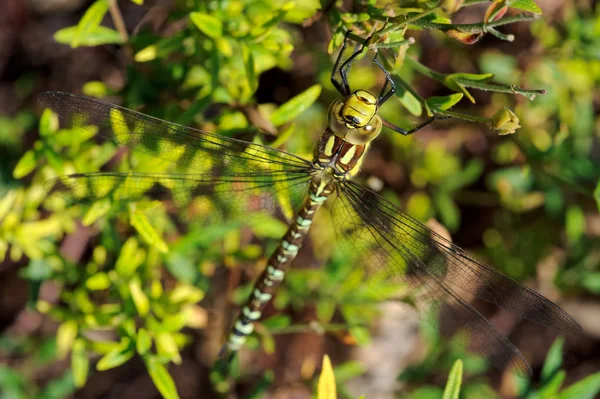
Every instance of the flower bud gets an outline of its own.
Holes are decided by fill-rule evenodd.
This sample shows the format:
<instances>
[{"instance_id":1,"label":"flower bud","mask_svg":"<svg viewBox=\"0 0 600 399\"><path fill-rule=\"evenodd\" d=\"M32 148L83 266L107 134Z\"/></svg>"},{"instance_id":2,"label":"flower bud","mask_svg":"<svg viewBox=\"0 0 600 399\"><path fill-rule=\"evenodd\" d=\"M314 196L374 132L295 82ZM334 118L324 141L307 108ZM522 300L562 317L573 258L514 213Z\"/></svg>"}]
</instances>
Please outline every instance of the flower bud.
<instances>
[{"instance_id":1,"label":"flower bud","mask_svg":"<svg viewBox=\"0 0 600 399\"><path fill-rule=\"evenodd\" d=\"M506 107L496 112L492 118L491 125L492 129L498 132L499 135L503 135L512 134L520 127L519 123L519 119L516 114Z\"/></svg>"}]
</instances>

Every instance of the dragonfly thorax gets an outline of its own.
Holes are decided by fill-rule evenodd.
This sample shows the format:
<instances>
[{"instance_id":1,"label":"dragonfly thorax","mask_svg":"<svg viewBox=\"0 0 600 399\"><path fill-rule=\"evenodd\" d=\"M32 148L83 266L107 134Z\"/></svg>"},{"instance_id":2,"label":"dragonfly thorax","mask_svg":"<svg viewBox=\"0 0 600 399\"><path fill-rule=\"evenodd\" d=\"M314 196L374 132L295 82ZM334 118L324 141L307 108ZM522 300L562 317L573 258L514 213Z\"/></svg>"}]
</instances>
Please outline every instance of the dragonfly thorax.
<instances>
[{"instance_id":1,"label":"dragonfly thorax","mask_svg":"<svg viewBox=\"0 0 600 399\"><path fill-rule=\"evenodd\" d=\"M352 144L365 144L373 140L380 133L382 125L381 119L377 114L377 98L367 91L363 90L358 90L343 99L339 99L333 102L329 110L329 127L334 134L339 137Z\"/></svg>"}]
</instances>

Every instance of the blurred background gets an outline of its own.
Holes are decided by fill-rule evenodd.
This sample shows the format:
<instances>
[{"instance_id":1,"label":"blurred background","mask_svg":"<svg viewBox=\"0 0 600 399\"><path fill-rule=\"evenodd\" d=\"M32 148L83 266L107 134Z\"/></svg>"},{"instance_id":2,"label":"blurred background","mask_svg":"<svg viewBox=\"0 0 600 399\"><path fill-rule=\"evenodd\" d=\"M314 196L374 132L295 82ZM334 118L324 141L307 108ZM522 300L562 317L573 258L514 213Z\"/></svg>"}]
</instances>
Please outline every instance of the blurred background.
<instances>
[{"instance_id":1,"label":"blurred background","mask_svg":"<svg viewBox=\"0 0 600 399\"><path fill-rule=\"evenodd\" d=\"M269 214L253 220L248 230L237 225L196 226L175 223L166 208L120 208L114 204L68 206L46 202L43 181L66 173L156 168L151 158L138 157L73 129L60 128L58 119L37 102L38 93L54 89L98 97L166 120L275 147L311 159L314 143L325 126L328 104L339 95L328 80L345 29L365 38L380 17L433 9L438 23L479 23L507 3L443 1L441 5L410 2L224 1L3 0L0 4L0 398L89 398L218 397L209 370L236 312L287 225ZM467 351L460 340L443 338L434 325L423 323L401 305L370 295L399 289L379 280L364 288L362 276L342 280L336 270L350 266L329 244L332 233L325 220L315 229L240 360L231 397L311 397L326 353L332 358L339 397L391 398L440 398L454 360L462 358L464 367L461 397L595 398L600 390L600 150L598 142L600 127L600 6L594 1L514 1L505 17L542 14L539 19L498 26L499 35L457 37L416 23L391 42L413 37L416 43L386 49L390 68L408 84L380 110L387 119L409 128L422 111L419 99L463 93L453 110L464 118L435 122L409 138L385 130L371 147L359 180L399 205L401 209L486 262L557 303L580 323L585 334L567 338L489 306L478 309L522 351L534 370L530 380L491 367ZM384 76L365 58L349 75L352 88L380 88ZM454 73L493 74L497 90L443 84ZM488 127L493 115L506 106L518 116L521 128L509 136ZM546 89L532 100L507 88Z\"/></svg>"}]
</instances>

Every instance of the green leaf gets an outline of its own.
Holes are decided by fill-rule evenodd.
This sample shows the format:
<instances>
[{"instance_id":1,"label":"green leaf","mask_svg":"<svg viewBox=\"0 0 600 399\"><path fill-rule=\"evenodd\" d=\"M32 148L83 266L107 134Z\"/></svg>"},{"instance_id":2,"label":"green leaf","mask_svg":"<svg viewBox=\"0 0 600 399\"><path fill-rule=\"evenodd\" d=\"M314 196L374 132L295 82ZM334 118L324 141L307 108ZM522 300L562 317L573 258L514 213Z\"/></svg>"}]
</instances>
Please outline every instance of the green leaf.
<instances>
[{"instance_id":1,"label":"green leaf","mask_svg":"<svg viewBox=\"0 0 600 399\"><path fill-rule=\"evenodd\" d=\"M93 290L103 290L109 288L111 284L111 281L107 274L103 272L98 272L87 279L85 283L86 288Z\"/></svg>"},{"instance_id":2,"label":"green leaf","mask_svg":"<svg viewBox=\"0 0 600 399\"><path fill-rule=\"evenodd\" d=\"M141 264L144 260L145 254L143 250L138 248L138 241L134 237L130 237L123 245L116 263L115 269L118 275L122 277L130 277Z\"/></svg>"},{"instance_id":3,"label":"green leaf","mask_svg":"<svg viewBox=\"0 0 600 399\"><path fill-rule=\"evenodd\" d=\"M258 86L258 77L256 73L256 68L254 58L251 50L246 46L242 46L242 53L244 61L246 76L250 87L250 91L253 93L255 92Z\"/></svg>"},{"instance_id":4,"label":"green leaf","mask_svg":"<svg viewBox=\"0 0 600 399\"><path fill-rule=\"evenodd\" d=\"M440 388L427 386L423 386L416 389L410 394L409 399L438 399L442 397L442 391Z\"/></svg>"},{"instance_id":5,"label":"green leaf","mask_svg":"<svg viewBox=\"0 0 600 399\"><path fill-rule=\"evenodd\" d=\"M475 103L475 100L465 87L467 81L486 82L492 79L494 75L490 73L486 74L455 73L444 76L444 84L449 88L458 92L462 92L472 103Z\"/></svg>"},{"instance_id":6,"label":"green leaf","mask_svg":"<svg viewBox=\"0 0 600 399\"><path fill-rule=\"evenodd\" d=\"M222 55L228 58L233 56L233 48L229 40L225 37L218 37L220 38L215 38L215 43L216 47Z\"/></svg>"},{"instance_id":7,"label":"green leaf","mask_svg":"<svg viewBox=\"0 0 600 399\"><path fill-rule=\"evenodd\" d=\"M577 242L583 235L585 230L585 216L582 209L578 206L574 205L568 208L566 213L566 217L565 228L567 237L571 243Z\"/></svg>"},{"instance_id":8,"label":"green leaf","mask_svg":"<svg viewBox=\"0 0 600 399\"><path fill-rule=\"evenodd\" d=\"M456 93L446 96L437 96L429 97L426 102L430 108L441 110L448 110L457 103L464 97L463 93Z\"/></svg>"},{"instance_id":9,"label":"green leaf","mask_svg":"<svg viewBox=\"0 0 600 399\"><path fill-rule=\"evenodd\" d=\"M192 12L189 17L196 27L206 35L214 39L223 36L223 28L221 20L214 16L199 12Z\"/></svg>"},{"instance_id":10,"label":"green leaf","mask_svg":"<svg viewBox=\"0 0 600 399\"><path fill-rule=\"evenodd\" d=\"M29 150L24 154L18 162L13 171L13 178L19 179L27 175L33 171L37 165L37 158L36 154L33 150Z\"/></svg>"},{"instance_id":11,"label":"green leaf","mask_svg":"<svg viewBox=\"0 0 600 399\"><path fill-rule=\"evenodd\" d=\"M317 399L336 399L337 397L336 385L335 378L333 370L330 359L328 355L324 355L322 365L322 370L319 379L317 387Z\"/></svg>"},{"instance_id":12,"label":"green leaf","mask_svg":"<svg viewBox=\"0 0 600 399\"><path fill-rule=\"evenodd\" d=\"M401 86L398 86L397 89L396 94L399 98L402 104L412 115L417 116L421 116L423 111L421 102L409 91L405 89Z\"/></svg>"},{"instance_id":13,"label":"green leaf","mask_svg":"<svg viewBox=\"0 0 600 399\"><path fill-rule=\"evenodd\" d=\"M542 15L542 11L538 5L532 0L517 0L508 4L510 7Z\"/></svg>"},{"instance_id":14,"label":"green leaf","mask_svg":"<svg viewBox=\"0 0 600 399\"><path fill-rule=\"evenodd\" d=\"M358 345L363 346L367 345L371 342L371 338L369 330L367 328L360 326L352 326L354 327L350 327L349 331L350 335L354 338Z\"/></svg>"},{"instance_id":15,"label":"green leaf","mask_svg":"<svg viewBox=\"0 0 600 399\"><path fill-rule=\"evenodd\" d=\"M325 323L329 322L332 318L336 308L336 302L331 299L321 299L317 304L316 310L317 318L320 322Z\"/></svg>"},{"instance_id":16,"label":"green leaf","mask_svg":"<svg viewBox=\"0 0 600 399\"><path fill-rule=\"evenodd\" d=\"M445 387L442 399L458 399L462 382L463 366L462 360L458 359L455 362L450 372L447 383Z\"/></svg>"},{"instance_id":17,"label":"green leaf","mask_svg":"<svg viewBox=\"0 0 600 399\"><path fill-rule=\"evenodd\" d=\"M166 332L162 332L157 335L155 339L157 350L159 355L163 355L167 356L170 360L177 364L181 364L182 360L179 351L179 349L172 333Z\"/></svg>"},{"instance_id":18,"label":"green leaf","mask_svg":"<svg viewBox=\"0 0 600 399\"><path fill-rule=\"evenodd\" d=\"M594 198L596 202L596 206L597 206L599 213L600 211L600 180L598 180L596 187L593 193Z\"/></svg>"},{"instance_id":19,"label":"green leaf","mask_svg":"<svg viewBox=\"0 0 600 399\"><path fill-rule=\"evenodd\" d=\"M138 5L143 5L144 1L145 0L130 0L134 3Z\"/></svg>"},{"instance_id":20,"label":"green leaf","mask_svg":"<svg viewBox=\"0 0 600 399\"><path fill-rule=\"evenodd\" d=\"M143 316L147 315L150 307L149 300L144 292L141 287L141 284L138 278L134 278L129 282L128 286L134 303L139 315Z\"/></svg>"},{"instance_id":21,"label":"green leaf","mask_svg":"<svg viewBox=\"0 0 600 399\"><path fill-rule=\"evenodd\" d=\"M181 311L175 314L169 314L162 320L161 324L160 331L165 332L176 332L182 329L186 325L188 317L186 313Z\"/></svg>"},{"instance_id":22,"label":"green leaf","mask_svg":"<svg viewBox=\"0 0 600 399\"><path fill-rule=\"evenodd\" d=\"M109 199L103 199L93 203L90 207L86 212L82 219L82 224L85 226L90 226L100 218L106 215L110 210L111 204Z\"/></svg>"},{"instance_id":23,"label":"green leaf","mask_svg":"<svg viewBox=\"0 0 600 399\"><path fill-rule=\"evenodd\" d=\"M451 196L447 192L443 191L439 191L435 193L433 198L442 220L442 222L450 231L455 232L460 226L460 210Z\"/></svg>"},{"instance_id":24,"label":"green leaf","mask_svg":"<svg viewBox=\"0 0 600 399\"><path fill-rule=\"evenodd\" d=\"M573 384L564 390L558 395L558 399L595 399L600 391L600 372L597 372Z\"/></svg>"},{"instance_id":25,"label":"green leaf","mask_svg":"<svg viewBox=\"0 0 600 399\"><path fill-rule=\"evenodd\" d=\"M136 342L136 347L137 353L143 356L151 349L152 343L151 338L147 330L143 328L140 328L137 333Z\"/></svg>"},{"instance_id":26,"label":"green leaf","mask_svg":"<svg viewBox=\"0 0 600 399\"><path fill-rule=\"evenodd\" d=\"M168 246L159 235L143 213L135 211L131 211L130 214L131 224L138 232L146 242L154 247L163 253L168 253Z\"/></svg>"},{"instance_id":27,"label":"green leaf","mask_svg":"<svg viewBox=\"0 0 600 399\"><path fill-rule=\"evenodd\" d=\"M76 30L71 45L73 47L78 47L80 42L80 38L84 38L97 29L108 10L108 0L98 0L90 6L85 13L77 25Z\"/></svg>"},{"instance_id":28,"label":"green leaf","mask_svg":"<svg viewBox=\"0 0 600 399\"><path fill-rule=\"evenodd\" d=\"M39 130L40 136L44 137L49 136L59 130L59 122L58 115L55 114L48 108L43 111L39 124Z\"/></svg>"},{"instance_id":29,"label":"green leaf","mask_svg":"<svg viewBox=\"0 0 600 399\"><path fill-rule=\"evenodd\" d=\"M98 81L90 81L83 84L82 91L85 95L93 97L101 98L105 97L109 94L109 90L107 86L104 82Z\"/></svg>"},{"instance_id":30,"label":"green leaf","mask_svg":"<svg viewBox=\"0 0 600 399\"><path fill-rule=\"evenodd\" d=\"M150 376L152 379L154 384L165 399L177 399L179 398L174 381L163 364L155 357L148 357L144 359Z\"/></svg>"},{"instance_id":31,"label":"green leaf","mask_svg":"<svg viewBox=\"0 0 600 399\"><path fill-rule=\"evenodd\" d=\"M600 272L585 272L581 281L582 286L589 290L591 292L595 294L600 294Z\"/></svg>"},{"instance_id":32,"label":"green leaf","mask_svg":"<svg viewBox=\"0 0 600 399\"><path fill-rule=\"evenodd\" d=\"M174 52L180 50L184 39L184 36L180 33L167 37L159 40L153 44L148 46L137 52L134 56L135 62L148 62L158 58L163 58Z\"/></svg>"},{"instance_id":33,"label":"green leaf","mask_svg":"<svg viewBox=\"0 0 600 399\"><path fill-rule=\"evenodd\" d=\"M71 361L71 365L73 374L73 378L75 386L79 387L83 387L86 383L89 371L89 360L86 353L85 341L80 338L75 341L72 348Z\"/></svg>"},{"instance_id":34,"label":"green leaf","mask_svg":"<svg viewBox=\"0 0 600 399\"><path fill-rule=\"evenodd\" d=\"M15 190L9 190L0 200L0 221L4 219L8 213L12 210L15 203L17 199L18 192ZM0 257L0 263L2 260Z\"/></svg>"},{"instance_id":35,"label":"green leaf","mask_svg":"<svg viewBox=\"0 0 600 399\"><path fill-rule=\"evenodd\" d=\"M85 36L79 36L78 41L79 45L84 46L95 46L107 44L123 44L124 42L120 34L116 30L101 26L97 26L92 32L88 32ZM76 26L64 28L55 33L53 37L56 42L63 44L67 44L71 45L75 37Z\"/></svg>"},{"instance_id":36,"label":"green leaf","mask_svg":"<svg viewBox=\"0 0 600 399\"><path fill-rule=\"evenodd\" d=\"M96 370L103 371L117 367L125 363L135 355L135 347L131 343L131 342L128 338L123 339L118 348L113 349L100 359L96 366Z\"/></svg>"},{"instance_id":37,"label":"green leaf","mask_svg":"<svg viewBox=\"0 0 600 399\"><path fill-rule=\"evenodd\" d=\"M282 105L274 112L271 115L270 121L276 126L280 126L294 119L313 104L316 101L320 94L322 89L321 85L317 84L309 88Z\"/></svg>"},{"instance_id":38,"label":"green leaf","mask_svg":"<svg viewBox=\"0 0 600 399\"><path fill-rule=\"evenodd\" d=\"M67 320L59 325L57 332L56 339L57 346L56 353L58 359L64 359L71 349L74 341L77 336L78 330L78 323L74 320Z\"/></svg>"},{"instance_id":39,"label":"green leaf","mask_svg":"<svg viewBox=\"0 0 600 399\"><path fill-rule=\"evenodd\" d=\"M169 302L172 304L177 304L181 305L186 304L194 304L198 302L204 298L205 292L196 287L191 285L185 284L180 284L169 294Z\"/></svg>"},{"instance_id":40,"label":"green leaf","mask_svg":"<svg viewBox=\"0 0 600 399\"><path fill-rule=\"evenodd\" d=\"M548 352L542 371L542 379L545 380L549 378L561 367L562 363L562 352L563 348L564 340L563 338L557 338L552 345Z\"/></svg>"},{"instance_id":41,"label":"green leaf","mask_svg":"<svg viewBox=\"0 0 600 399\"><path fill-rule=\"evenodd\" d=\"M566 377L566 372L563 370L558 370L552 375L550 379L544 381L544 385L538 390L539 397L544 398L555 398L559 391Z\"/></svg>"},{"instance_id":42,"label":"green leaf","mask_svg":"<svg viewBox=\"0 0 600 399\"><path fill-rule=\"evenodd\" d=\"M477 74L469 73L454 73L446 76L447 78L456 79L461 79L473 81L486 82L494 78L494 74L492 73Z\"/></svg>"}]
</instances>

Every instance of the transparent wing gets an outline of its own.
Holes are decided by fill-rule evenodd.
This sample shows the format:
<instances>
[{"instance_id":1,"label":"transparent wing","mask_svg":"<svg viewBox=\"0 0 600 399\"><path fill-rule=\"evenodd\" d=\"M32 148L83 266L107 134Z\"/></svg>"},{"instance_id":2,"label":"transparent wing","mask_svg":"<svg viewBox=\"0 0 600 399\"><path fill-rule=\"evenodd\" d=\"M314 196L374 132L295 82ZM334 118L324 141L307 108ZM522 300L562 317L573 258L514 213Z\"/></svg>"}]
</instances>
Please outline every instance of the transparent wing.
<instances>
[{"instance_id":1,"label":"transparent wing","mask_svg":"<svg viewBox=\"0 0 600 399\"><path fill-rule=\"evenodd\" d=\"M103 137L114 140L119 144L174 163L197 174L207 173L224 174L245 173L263 170L293 172L304 172L312 167L311 162L289 153L268 147L206 132L169 122L96 99L62 92L44 92L39 97L40 101L73 126L80 126Z\"/></svg>"},{"instance_id":2,"label":"transparent wing","mask_svg":"<svg viewBox=\"0 0 600 399\"><path fill-rule=\"evenodd\" d=\"M470 349L486 357L496 366L513 370L520 374L530 374L530 368L518 350L505 338L476 310L465 301L464 294L471 294L479 298L544 326L551 326L565 332L580 333L582 329L573 318L549 300L488 266L471 258L466 252L405 214L398 211L396 206L374 192L353 182L346 182L340 187L338 201L332 211L338 234L342 241L351 243L354 253L359 255L360 265L372 273L381 273L389 279L405 283L410 289L418 308L436 313L442 309L445 315L444 321L451 330L461 329L469 333Z\"/></svg>"},{"instance_id":3,"label":"transparent wing","mask_svg":"<svg viewBox=\"0 0 600 399\"><path fill-rule=\"evenodd\" d=\"M145 199L164 201L171 201L179 210L179 216L193 220L202 220L204 224L213 223L219 220L242 220L248 217L248 212L266 210L272 213L280 212L280 216L291 217L291 213L306 194L310 175L263 172L236 176L208 174L199 175L187 174L104 173L71 174L47 181L46 186L50 196L62 197L71 203L90 203L104 199L119 202L127 202Z\"/></svg>"},{"instance_id":4,"label":"transparent wing","mask_svg":"<svg viewBox=\"0 0 600 399\"><path fill-rule=\"evenodd\" d=\"M280 208L287 217L306 192L306 186L313 168L312 163L300 157L272 148L205 132L162 120L95 99L61 92L47 92L40 95L40 101L59 115L71 126L78 126L130 148L172 162L187 173L152 174L136 173L90 173L65 176L46 182L52 196L68 197L75 202L92 202L106 197L118 201L131 201L145 198L173 200L179 208L194 203L202 218L212 221L218 208L222 216L233 216L232 212L265 209L272 211Z\"/></svg>"}]
</instances>

